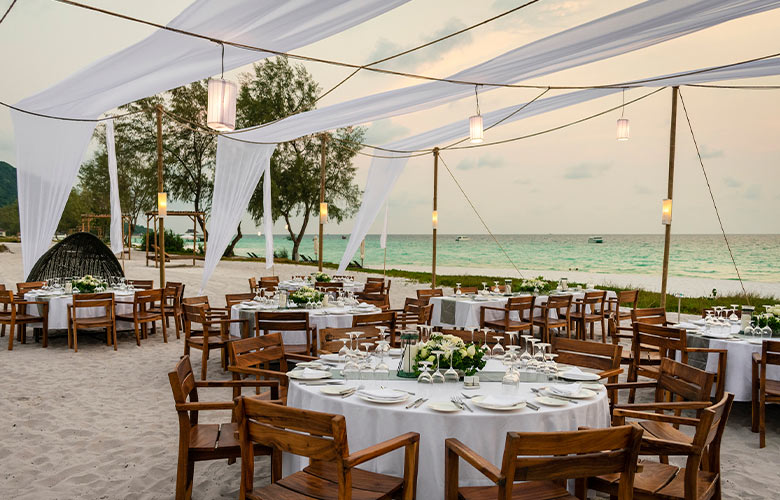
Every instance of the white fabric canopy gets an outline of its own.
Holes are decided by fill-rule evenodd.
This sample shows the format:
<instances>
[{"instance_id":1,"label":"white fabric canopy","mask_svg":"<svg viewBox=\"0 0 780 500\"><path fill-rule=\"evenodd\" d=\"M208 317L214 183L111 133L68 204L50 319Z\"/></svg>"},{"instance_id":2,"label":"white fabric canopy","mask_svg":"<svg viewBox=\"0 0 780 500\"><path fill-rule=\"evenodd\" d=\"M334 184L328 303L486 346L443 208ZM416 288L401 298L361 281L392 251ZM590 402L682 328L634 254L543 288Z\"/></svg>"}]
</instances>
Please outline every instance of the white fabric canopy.
<instances>
[{"instance_id":1,"label":"white fabric canopy","mask_svg":"<svg viewBox=\"0 0 780 500\"><path fill-rule=\"evenodd\" d=\"M122 229L122 214L119 194L117 164L115 150L114 125L113 120L108 120L106 124L106 137L108 160L108 166L110 185L110 210L111 214L110 225L110 245L112 253L119 254L123 252Z\"/></svg>"},{"instance_id":2,"label":"white fabric canopy","mask_svg":"<svg viewBox=\"0 0 780 500\"><path fill-rule=\"evenodd\" d=\"M373 158L366 182L361 206L356 217L351 235L337 271L342 273L359 247L408 162L403 153L390 153L376 149L375 153L385 158ZM640 80L642 86L658 87L741 79L776 75L780 74L780 56L727 68L710 70L708 68ZM501 121L500 126L541 114L620 92L621 88L583 90L538 100L530 104L524 103L503 108L482 115L485 129ZM382 148L404 151L420 150L444 145L469 136L469 124L465 118L450 124L386 144ZM637 82L627 82L621 85L637 85Z\"/></svg>"},{"instance_id":3,"label":"white fabric canopy","mask_svg":"<svg viewBox=\"0 0 780 500\"><path fill-rule=\"evenodd\" d=\"M733 19L779 7L780 0L649 0L642 3L518 48L450 76L450 79L471 81L511 83L612 57L698 31ZM283 142L314 133L426 109L471 95L474 91L471 86L435 81L376 94L299 114L258 129L248 130L232 137L259 142ZM244 164L223 165L218 159L216 169L230 168L235 176L253 178L252 170L263 171L268 165ZM244 149L246 144L220 137L218 148ZM268 162L276 145L261 144L253 147L267 152L257 154L267 157ZM219 216L221 220L227 207L212 203L212 218ZM221 255L227 245L226 241L224 246L210 244L207 251ZM264 212L270 213L270 197L264 197ZM272 226L266 225L263 232L267 235L272 233ZM249 201L248 197L242 204L245 208ZM208 280L208 275L204 275L203 284ZM239 219L241 214L234 214L233 218ZM484 87L483 92L492 88Z\"/></svg>"},{"instance_id":4,"label":"white fabric canopy","mask_svg":"<svg viewBox=\"0 0 780 500\"><path fill-rule=\"evenodd\" d=\"M159 30L143 40L95 63L42 92L16 103L22 109L58 116L93 119L108 110L135 100L220 73L222 47L216 43L163 30ZM283 51L293 50L347 29L403 4L406 0L235 0L229 2L214 0L198 0L167 24L173 27L240 43ZM16 145L20 216L24 270L26 276L36 261L48 248L96 123L53 120L12 111ZM224 69L230 70L266 57L270 54L225 46Z\"/></svg>"}]
</instances>

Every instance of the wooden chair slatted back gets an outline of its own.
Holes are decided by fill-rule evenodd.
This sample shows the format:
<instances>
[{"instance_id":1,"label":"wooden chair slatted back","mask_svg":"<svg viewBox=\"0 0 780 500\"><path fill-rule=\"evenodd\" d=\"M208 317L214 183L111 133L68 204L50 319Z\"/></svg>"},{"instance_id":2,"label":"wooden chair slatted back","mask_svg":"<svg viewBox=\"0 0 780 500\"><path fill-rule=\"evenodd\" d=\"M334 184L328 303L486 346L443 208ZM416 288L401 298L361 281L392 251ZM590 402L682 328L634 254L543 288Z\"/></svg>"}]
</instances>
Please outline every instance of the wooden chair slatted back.
<instances>
[{"instance_id":1,"label":"wooden chair slatted back","mask_svg":"<svg viewBox=\"0 0 780 500\"><path fill-rule=\"evenodd\" d=\"M9 290L5 290L4 287L0 292L0 304L4 304L4 308L14 303L14 295L13 291ZM15 308L11 308L12 311Z\"/></svg>"},{"instance_id":2,"label":"wooden chair slatted back","mask_svg":"<svg viewBox=\"0 0 780 500\"><path fill-rule=\"evenodd\" d=\"M383 283L384 285L385 280L384 278L374 277L367 277L366 280L366 282L374 282Z\"/></svg>"},{"instance_id":3,"label":"wooden chair slatted back","mask_svg":"<svg viewBox=\"0 0 780 500\"><path fill-rule=\"evenodd\" d=\"M337 353L341 348L343 343L340 339L348 338L347 332L359 331L364 332L356 342L360 345L367 343L372 343L380 340L379 330L374 326L359 326L361 327L339 328L323 328L318 331L319 347L320 352Z\"/></svg>"},{"instance_id":4,"label":"wooden chair slatted back","mask_svg":"<svg viewBox=\"0 0 780 500\"><path fill-rule=\"evenodd\" d=\"M619 369L622 351L622 346L618 345L583 341L558 337L552 337L552 351L558 354L557 362L561 364L566 364L601 370Z\"/></svg>"},{"instance_id":5,"label":"wooden chair slatted back","mask_svg":"<svg viewBox=\"0 0 780 500\"><path fill-rule=\"evenodd\" d=\"M409 313L414 314L418 313L421 306L419 299L411 297L407 297L405 300L403 310L405 313Z\"/></svg>"},{"instance_id":6,"label":"wooden chair slatted back","mask_svg":"<svg viewBox=\"0 0 780 500\"><path fill-rule=\"evenodd\" d=\"M572 295L562 295L558 296L554 295L553 296L549 296L546 304L549 310L556 310L559 318L564 318L569 316L571 308L573 297ZM549 320L549 315L544 318Z\"/></svg>"},{"instance_id":7,"label":"wooden chair slatted back","mask_svg":"<svg viewBox=\"0 0 780 500\"><path fill-rule=\"evenodd\" d=\"M195 376L193 372L189 356L187 354L177 362L174 370L168 373L170 383L175 403L182 404L189 402L198 402L198 394L195 382ZM190 428L198 423L198 410L177 410L179 417L180 431L185 436L189 436Z\"/></svg>"},{"instance_id":8,"label":"wooden chair slatted back","mask_svg":"<svg viewBox=\"0 0 780 500\"><path fill-rule=\"evenodd\" d=\"M377 282L366 282L363 289L362 294L382 294L383 292L384 284Z\"/></svg>"},{"instance_id":9,"label":"wooden chair slatted back","mask_svg":"<svg viewBox=\"0 0 780 500\"><path fill-rule=\"evenodd\" d=\"M277 332L292 331L303 331L307 332L307 339L310 328L308 312L273 312L261 311L255 313L255 329L257 336L262 332L267 335L271 331Z\"/></svg>"},{"instance_id":10,"label":"wooden chair slatted back","mask_svg":"<svg viewBox=\"0 0 780 500\"><path fill-rule=\"evenodd\" d=\"M201 332L193 331L193 324L200 324L202 329L202 335L208 335L209 331L217 332L220 328L210 324L210 321L206 314L208 307L205 303L196 303L192 304L186 303L182 305L184 322L185 338L201 335Z\"/></svg>"},{"instance_id":11,"label":"wooden chair slatted back","mask_svg":"<svg viewBox=\"0 0 780 500\"><path fill-rule=\"evenodd\" d=\"M621 482L626 481L632 483L642 434L642 430L630 425L603 429L584 430L568 432L534 433L521 433L511 432L507 434L502 466L502 473L513 481L558 480L585 478L603 474L622 473ZM507 491L507 498L511 497L511 491ZM507 483L508 490L512 487Z\"/></svg>"},{"instance_id":12,"label":"wooden chair slatted back","mask_svg":"<svg viewBox=\"0 0 780 500\"><path fill-rule=\"evenodd\" d=\"M250 292L255 293L257 293L259 290L256 278L255 277L252 277L248 278Z\"/></svg>"},{"instance_id":13,"label":"wooden chair slatted back","mask_svg":"<svg viewBox=\"0 0 780 500\"><path fill-rule=\"evenodd\" d=\"M95 308L102 307L105 311L105 315L109 317L114 314L114 294L109 292L103 292L105 293L78 294L72 295L72 306L74 310L74 318L77 318L76 310L80 308Z\"/></svg>"},{"instance_id":14,"label":"wooden chair slatted back","mask_svg":"<svg viewBox=\"0 0 780 500\"><path fill-rule=\"evenodd\" d=\"M343 288L344 283L342 282L333 281L329 282L315 282L315 288L337 289L342 288Z\"/></svg>"},{"instance_id":15,"label":"wooden chair slatted back","mask_svg":"<svg viewBox=\"0 0 780 500\"><path fill-rule=\"evenodd\" d=\"M144 290L151 290L154 286L153 280L126 280L126 283L133 286L134 288Z\"/></svg>"},{"instance_id":16,"label":"wooden chair slatted back","mask_svg":"<svg viewBox=\"0 0 780 500\"><path fill-rule=\"evenodd\" d=\"M19 296L23 298L26 293L30 291L42 288L46 283L45 281L36 281L32 282L24 282L16 284Z\"/></svg>"},{"instance_id":17,"label":"wooden chair slatted back","mask_svg":"<svg viewBox=\"0 0 780 500\"><path fill-rule=\"evenodd\" d=\"M762 368L765 374L766 365L780 365L780 341L776 340L764 340L762 345L761 362Z\"/></svg>"},{"instance_id":18,"label":"wooden chair slatted back","mask_svg":"<svg viewBox=\"0 0 780 500\"><path fill-rule=\"evenodd\" d=\"M590 314L594 314L603 315L605 312L605 304L607 291L603 291L585 292L582 302L584 304L585 308L590 307Z\"/></svg>"},{"instance_id":19,"label":"wooden chair slatted back","mask_svg":"<svg viewBox=\"0 0 780 500\"><path fill-rule=\"evenodd\" d=\"M225 294L226 307L229 308L235 305L239 304L244 301L250 301L255 298L255 293L250 292L248 293Z\"/></svg>"},{"instance_id":20,"label":"wooden chair slatted back","mask_svg":"<svg viewBox=\"0 0 780 500\"><path fill-rule=\"evenodd\" d=\"M279 362L281 371L286 372L288 371L283 341L281 333L273 333L265 335L259 336L234 341L229 344L229 352L231 365L241 368L250 368L257 367L274 362Z\"/></svg>"},{"instance_id":21,"label":"wooden chair slatted back","mask_svg":"<svg viewBox=\"0 0 780 500\"><path fill-rule=\"evenodd\" d=\"M686 474L689 468L694 471L698 471L701 463L701 469L711 472L720 472L720 447L722 438L733 403L734 395L727 392L719 402L701 411L699 415L699 421L692 439L692 446L701 453L689 456L686 465ZM701 461L701 455L706 456L707 460Z\"/></svg>"},{"instance_id":22,"label":"wooden chair slatted back","mask_svg":"<svg viewBox=\"0 0 780 500\"><path fill-rule=\"evenodd\" d=\"M182 298L182 305L186 304L189 305L205 305L207 309L210 307L209 300L207 296L197 296L193 297Z\"/></svg>"},{"instance_id":23,"label":"wooden chair slatted back","mask_svg":"<svg viewBox=\"0 0 780 500\"><path fill-rule=\"evenodd\" d=\"M369 304L373 305L383 310L389 309L389 296L382 294L370 294L361 296L360 301Z\"/></svg>"},{"instance_id":24,"label":"wooden chair slatted back","mask_svg":"<svg viewBox=\"0 0 780 500\"><path fill-rule=\"evenodd\" d=\"M641 323L659 325L665 325L667 322L665 309L661 307L657 307L653 308L648 308L638 309L636 308L631 311L631 317L632 323L641 322Z\"/></svg>"},{"instance_id":25,"label":"wooden chair slatted back","mask_svg":"<svg viewBox=\"0 0 780 500\"><path fill-rule=\"evenodd\" d=\"M465 294L474 294L478 293L479 289L477 286L461 286L460 288L462 293Z\"/></svg>"},{"instance_id":26,"label":"wooden chair slatted back","mask_svg":"<svg viewBox=\"0 0 780 500\"><path fill-rule=\"evenodd\" d=\"M663 358L661 361L655 395L656 401L664 401L667 395L671 394L674 398L690 401L709 401L715 375L686 364L681 363L669 358Z\"/></svg>"},{"instance_id":27,"label":"wooden chair slatted back","mask_svg":"<svg viewBox=\"0 0 780 500\"><path fill-rule=\"evenodd\" d=\"M472 332L468 330L461 330L453 329L441 328L437 330L444 335L452 335L458 337L466 343L472 342ZM479 339L475 332L473 339L474 343L478 343Z\"/></svg>"},{"instance_id":28,"label":"wooden chair slatted back","mask_svg":"<svg viewBox=\"0 0 780 500\"><path fill-rule=\"evenodd\" d=\"M433 304L428 304L419 308L418 315L418 319L417 323L419 324L430 325L433 307Z\"/></svg>"},{"instance_id":29,"label":"wooden chair slatted back","mask_svg":"<svg viewBox=\"0 0 780 500\"><path fill-rule=\"evenodd\" d=\"M634 333L632 347L634 354L634 359L638 361L640 358L640 350L642 346L652 346L658 349L661 358L667 357L674 358L676 351L680 353L683 361L687 361L686 346L687 348L687 337L684 329L673 328L642 322L633 322Z\"/></svg>"},{"instance_id":30,"label":"wooden chair slatted back","mask_svg":"<svg viewBox=\"0 0 780 500\"><path fill-rule=\"evenodd\" d=\"M387 326L391 328L395 326L396 315L395 312L382 312L378 313L353 315L353 327L364 326Z\"/></svg>"},{"instance_id":31,"label":"wooden chair slatted back","mask_svg":"<svg viewBox=\"0 0 780 500\"><path fill-rule=\"evenodd\" d=\"M512 297L508 298L505 308L508 311L517 311L520 318L530 320L532 316L532 311L534 307L536 297L532 296L522 296L520 297ZM526 318L526 312L528 312L528 318Z\"/></svg>"},{"instance_id":32,"label":"wooden chair slatted back","mask_svg":"<svg viewBox=\"0 0 780 500\"><path fill-rule=\"evenodd\" d=\"M443 296L443 289L439 288L433 289L420 289L416 290L417 298L427 305L431 297Z\"/></svg>"}]
</instances>

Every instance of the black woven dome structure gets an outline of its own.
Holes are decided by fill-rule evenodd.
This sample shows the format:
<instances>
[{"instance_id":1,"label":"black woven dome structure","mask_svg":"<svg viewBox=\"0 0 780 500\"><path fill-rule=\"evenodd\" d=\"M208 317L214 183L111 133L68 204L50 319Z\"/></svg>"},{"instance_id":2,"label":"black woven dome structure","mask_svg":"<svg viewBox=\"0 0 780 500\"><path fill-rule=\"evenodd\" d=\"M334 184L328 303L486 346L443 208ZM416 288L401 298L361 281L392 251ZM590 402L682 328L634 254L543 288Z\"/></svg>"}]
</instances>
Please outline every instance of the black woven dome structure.
<instances>
[{"instance_id":1,"label":"black woven dome structure","mask_svg":"<svg viewBox=\"0 0 780 500\"><path fill-rule=\"evenodd\" d=\"M108 246L91 233L79 232L69 236L46 252L36 263L26 281L41 281L46 279L90 275L103 278L124 276L121 265Z\"/></svg>"}]
</instances>

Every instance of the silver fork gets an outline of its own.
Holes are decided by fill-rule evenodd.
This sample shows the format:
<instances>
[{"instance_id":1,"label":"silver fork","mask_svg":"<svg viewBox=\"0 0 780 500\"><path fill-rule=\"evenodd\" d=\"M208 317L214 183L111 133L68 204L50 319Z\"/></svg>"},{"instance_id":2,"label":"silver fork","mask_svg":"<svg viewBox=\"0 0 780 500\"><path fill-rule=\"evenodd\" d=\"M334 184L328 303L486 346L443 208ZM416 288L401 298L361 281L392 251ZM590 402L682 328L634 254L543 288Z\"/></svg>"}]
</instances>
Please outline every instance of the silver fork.
<instances>
[{"instance_id":1,"label":"silver fork","mask_svg":"<svg viewBox=\"0 0 780 500\"><path fill-rule=\"evenodd\" d=\"M451 397L451 401L459 407L467 409L468 411L473 413L473 411L470 406L467 405L463 400L463 399L456 395L455 395Z\"/></svg>"}]
</instances>

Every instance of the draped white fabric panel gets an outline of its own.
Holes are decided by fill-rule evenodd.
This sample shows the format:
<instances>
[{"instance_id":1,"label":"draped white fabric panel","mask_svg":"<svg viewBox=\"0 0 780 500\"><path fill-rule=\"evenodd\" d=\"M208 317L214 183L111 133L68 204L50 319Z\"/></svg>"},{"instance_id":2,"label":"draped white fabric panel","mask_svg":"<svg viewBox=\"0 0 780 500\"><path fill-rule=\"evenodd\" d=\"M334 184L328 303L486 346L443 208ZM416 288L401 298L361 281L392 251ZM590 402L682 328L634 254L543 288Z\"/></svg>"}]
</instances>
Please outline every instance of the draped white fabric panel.
<instances>
[{"instance_id":1,"label":"draped white fabric panel","mask_svg":"<svg viewBox=\"0 0 780 500\"><path fill-rule=\"evenodd\" d=\"M108 120L106 124L106 137L110 186L110 211L111 215L110 224L110 245L112 253L119 254L123 253L122 230L122 214L119 193L117 165L115 150L114 125L113 120Z\"/></svg>"},{"instance_id":2,"label":"draped white fabric panel","mask_svg":"<svg viewBox=\"0 0 780 500\"><path fill-rule=\"evenodd\" d=\"M451 79L487 82L512 83L600 60L649 46L710 27L737 18L780 7L780 0L650 0L523 46L450 76ZM364 97L295 115L264 127L243 132L234 136L246 140L261 142L283 142L314 133L426 109L472 95L474 87L443 82L430 82ZM255 168L264 170L267 166L221 165L218 160L216 169L228 168L241 170ZM221 141L218 147L239 148L241 143L234 141ZM209 249L221 253L225 249L209 245ZM274 148L267 145L255 145L260 149ZM267 235L272 228L267 225L263 228ZM213 218L219 207L212 206ZM492 87L483 87L482 92L490 91Z\"/></svg>"},{"instance_id":3,"label":"draped white fabric panel","mask_svg":"<svg viewBox=\"0 0 780 500\"><path fill-rule=\"evenodd\" d=\"M208 41L159 29L147 38L91 65L44 91L16 103L22 109L58 116L94 119L109 109L194 81L221 73L221 46ZM340 32L403 4L409 0L233 0L197 0L168 24L173 27L232 41L282 51L290 51ZM20 180L19 199L23 258L26 275L49 245L63 208L52 201L66 198L75 180L80 162L89 142L94 123L69 122L53 120L12 111L16 140L17 164ZM233 69L263 58L270 54L225 46L224 70ZM33 180L26 172L46 173L46 189L33 186L26 192L20 186ZM39 197L28 200L22 198L30 195Z\"/></svg>"},{"instance_id":4,"label":"draped white fabric panel","mask_svg":"<svg viewBox=\"0 0 780 500\"><path fill-rule=\"evenodd\" d=\"M343 272L359 247L408 162L408 158L373 158L367 179L361 206L356 217L351 236L341 260L338 272ZM673 74L650 78L642 85L648 87L658 87L732 80L776 75L780 74L780 57L776 57L728 68L718 69L700 73L696 70L682 73L696 73L688 75ZM501 121L500 126L543 113L586 102L590 100L621 92L620 88L592 89L578 91L538 100L511 116L510 114L524 107L526 103L506 107L483 115L483 122L486 129ZM441 146L469 136L468 122L465 118L453 123L384 145L385 149L404 150L417 150ZM403 156L403 153L390 153L375 149L376 154L384 156ZM632 97L637 97L640 90L634 90ZM628 82L624 85L632 85L636 82Z\"/></svg>"}]
</instances>

